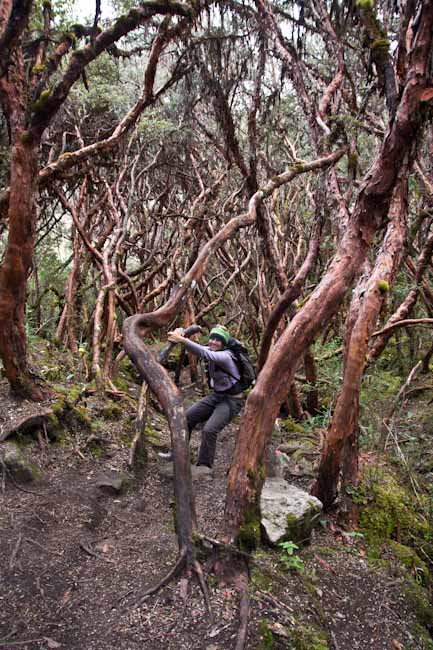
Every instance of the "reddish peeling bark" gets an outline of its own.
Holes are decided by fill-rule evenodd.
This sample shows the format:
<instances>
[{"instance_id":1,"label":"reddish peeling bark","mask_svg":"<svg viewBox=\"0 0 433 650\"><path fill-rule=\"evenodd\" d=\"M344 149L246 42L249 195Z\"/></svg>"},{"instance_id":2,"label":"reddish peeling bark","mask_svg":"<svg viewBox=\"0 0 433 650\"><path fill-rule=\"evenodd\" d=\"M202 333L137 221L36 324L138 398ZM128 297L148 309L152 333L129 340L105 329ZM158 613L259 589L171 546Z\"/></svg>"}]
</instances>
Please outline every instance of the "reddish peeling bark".
<instances>
[{"instance_id":1,"label":"reddish peeling bark","mask_svg":"<svg viewBox=\"0 0 433 650\"><path fill-rule=\"evenodd\" d=\"M391 326L403 320L407 319L412 312L418 299L422 286L422 281L433 252L433 231L427 238L418 259L414 275L415 275L416 286L412 288L398 308L388 320L384 328L386 331L376 338L369 351L369 361L373 361L380 356L394 332L394 330Z\"/></svg>"},{"instance_id":2,"label":"reddish peeling bark","mask_svg":"<svg viewBox=\"0 0 433 650\"><path fill-rule=\"evenodd\" d=\"M258 366L259 372L264 365L268 356L274 334L283 316L301 293L307 277L312 268L319 249L321 232L321 224L319 224L311 240L306 257L301 267L293 280L282 294L278 302L274 308L267 322L263 337L258 360Z\"/></svg>"},{"instance_id":3,"label":"reddish peeling bark","mask_svg":"<svg viewBox=\"0 0 433 650\"><path fill-rule=\"evenodd\" d=\"M35 224L36 220L34 198L36 187L37 150L34 146L22 144L16 132L17 140L12 147L11 166L11 191L9 205L9 238L0 272L0 355L3 361L4 369L13 391L18 395L37 400L44 399L49 393L48 389L38 386L28 367L27 356L26 336L24 327L27 279L32 269L32 258L35 236Z\"/></svg>"},{"instance_id":4,"label":"reddish peeling bark","mask_svg":"<svg viewBox=\"0 0 433 650\"><path fill-rule=\"evenodd\" d=\"M335 256L326 274L306 304L293 319L272 350L247 401L241 424L233 461L229 475L226 508L226 529L228 539L235 540L245 513L257 508L262 484L260 469L266 447L270 440L274 423L287 386L292 381L298 360L317 335L333 318L364 260L378 228L382 226L387 214L391 198L404 157L415 140L421 124L420 106L422 93L426 86L426 67L430 56L433 20L433 1L424 2L421 10L416 45L413 49L408 78L395 118L384 140L374 164L363 182L352 214Z\"/></svg>"},{"instance_id":5,"label":"reddish peeling bark","mask_svg":"<svg viewBox=\"0 0 433 650\"><path fill-rule=\"evenodd\" d=\"M66 99L72 86L81 76L86 66L117 40L151 19L155 15L162 14L166 16L153 43L145 73L143 96L132 111L118 127L119 133L130 127L145 106L154 101L153 88L159 56L170 40L179 34L190 24L194 11L188 6L173 1L169 4L150 2L144 7L140 6L115 21L82 49L74 51L62 76L52 88L52 92L42 95L42 88L36 93L37 75L28 75L27 68L35 63L47 63L44 81L48 86L49 77L56 70L68 48L61 51L57 48L52 57L46 58L47 39L42 39L32 60L24 60L23 34L26 28L32 3L27 0L23 2L6 3L0 11L0 99L11 135L12 149L10 168L10 188L3 198L8 204L9 237L0 272L0 352L6 375L13 390L18 394L37 400L45 398L48 391L37 384L27 365L24 320L27 279L31 270L36 220L35 199L38 181L38 145L43 132ZM169 30L169 14L184 17L173 30ZM49 32L50 12L48 5L44 10L44 35ZM173 78L160 91L173 84Z\"/></svg>"},{"instance_id":6,"label":"reddish peeling bark","mask_svg":"<svg viewBox=\"0 0 433 650\"><path fill-rule=\"evenodd\" d=\"M33 141L26 141L23 137L26 115L25 66L22 48L23 32L27 24L31 3L13 3L12 7L2 17L3 21L0 25L1 63L3 69L0 78L0 99L10 130L12 144L10 166L10 178L11 188L8 212L9 224L9 236L0 271L0 355L2 359L6 376L9 380L12 390L18 395L38 400L43 399L48 395L48 390L39 385L28 367L26 339L24 325L27 279L31 271L35 232L36 211L34 199L37 188L37 143ZM10 58L11 63L6 74L7 65Z\"/></svg>"},{"instance_id":7,"label":"reddish peeling bark","mask_svg":"<svg viewBox=\"0 0 433 650\"><path fill-rule=\"evenodd\" d=\"M345 357L342 389L339 394L329 429L326 437L317 479L313 492L327 508L332 504L336 497L341 466L341 454L345 447L344 461L343 486L356 486L358 478L359 399L369 339L374 328L383 302L383 295L380 290L379 282L391 282L400 263L405 237L405 224L407 213L407 187L408 169L404 166L395 191L389 217L390 221L382 248L377 258L374 269L363 281L353 298L350 312L348 337L345 342ZM346 505L346 513L351 524L356 523L356 510L348 498ZM342 494L344 502L346 494Z\"/></svg>"},{"instance_id":8,"label":"reddish peeling bark","mask_svg":"<svg viewBox=\"0 0 433 650\"><path fill-rule=\"evenodd\" d=\"M304 366L306 379L309 385L307 397L307 409L309 414L313 416L319 412L319 400L318 391L316 386L317 382L317 373L315 359L311 347L304 352Z\"/></svg>"}]
</instances>

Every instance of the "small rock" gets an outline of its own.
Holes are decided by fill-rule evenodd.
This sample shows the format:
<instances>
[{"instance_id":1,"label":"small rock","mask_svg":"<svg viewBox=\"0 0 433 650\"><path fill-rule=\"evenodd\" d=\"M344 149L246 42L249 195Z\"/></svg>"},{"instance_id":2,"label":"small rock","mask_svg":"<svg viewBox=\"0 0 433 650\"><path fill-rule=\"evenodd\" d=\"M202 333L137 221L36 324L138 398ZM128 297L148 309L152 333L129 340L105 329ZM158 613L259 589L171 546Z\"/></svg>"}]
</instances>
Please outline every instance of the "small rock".
<instances>
[{"instance_id":1,"label":"small rock","mask_svg":"<svg viewBox=\"0 0 433 650\"><path fill-rule=\"evenodd\" d=\"M125 475L121 474L114 470L110 470L112 471L105 472L97 477L95 481L96 486L111 494L118 494L122 492L126 487L127 481Z\"/></svg>"}]
</instances>

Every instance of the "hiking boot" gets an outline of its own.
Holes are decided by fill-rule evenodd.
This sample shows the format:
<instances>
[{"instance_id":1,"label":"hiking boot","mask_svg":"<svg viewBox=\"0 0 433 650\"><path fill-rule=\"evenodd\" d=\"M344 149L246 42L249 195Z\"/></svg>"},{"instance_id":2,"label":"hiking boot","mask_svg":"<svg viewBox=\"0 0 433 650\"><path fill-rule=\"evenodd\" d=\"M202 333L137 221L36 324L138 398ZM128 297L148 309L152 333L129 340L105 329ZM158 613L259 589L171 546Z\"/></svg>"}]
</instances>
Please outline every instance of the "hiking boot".
<instances>
[{"instance_id":1,"label":"hiking boot","mask_svg":"<svg viewBox=\"0 0 433 650\"><path fill-rule=\"evenodd\" d=\"M201 478L212 478L213 476L213 469L205 465L194 465L192 466L191 467L191 471L192 479Z\"/></svg>"},{"instance_id":2,"label":"hiking boot","mask_svg":"<svg viewBox=\"0 0 433 650\"><path fill-rule=\"evenodd\" d=\"M160 459L168 462L172 462L173 460L173 454L171 450L167 452L158 452L158 454L157 454Z\"/></svg>"}]
</instances>

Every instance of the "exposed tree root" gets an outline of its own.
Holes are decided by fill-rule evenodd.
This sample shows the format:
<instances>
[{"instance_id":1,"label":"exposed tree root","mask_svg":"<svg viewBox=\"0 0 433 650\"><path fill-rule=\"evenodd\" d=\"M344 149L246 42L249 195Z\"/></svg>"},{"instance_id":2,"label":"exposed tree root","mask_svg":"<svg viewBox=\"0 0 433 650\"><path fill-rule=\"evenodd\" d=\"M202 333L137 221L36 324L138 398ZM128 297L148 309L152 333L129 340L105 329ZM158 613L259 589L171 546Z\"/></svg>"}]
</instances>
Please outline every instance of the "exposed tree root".
<instances>
[{"instance_id":1,"label":"exposed tree root","mask_svg":"<svg viewBox=\"0 0 433 650\"><path fill-rule=\"evenodd\" d=\"M193 566L195 574L197 577L205 601L206 607L209 617L211 624L214 622L212 609L211 608L209 593L203 574L203 572L200 563L195 559Z\"/></svg>"},{"instance_id":2,"label":"exposed tree root","mask_svg":"<svg viewBox=\"0 0 433 650\"><path fill-rule=\"evenodd\" d=\"M233 583L240 597L239 612L239 625L236 643L235 650L244 650L246 646L250 608L249 581L249 563L252 559L249 554L239 550L238 548L230 544L205 536L200 536L200 539L209 543L214 547L225 552L225 558L216 568L216 572L226 580Z\"/></svg>"},{"instance_id":3,"label":"exposed tree root","mask_svg":"<svg viewBox=\"0 0 433 650\"><path fill-rule=\"evenodd\" d=\"M187 577L181 579L181 596L183 604L181 619L185 617L188 599L188 586L190 581L191 573L195 575L198 581L204 599L210 622L212 625L214 622L214 617L211 605L209 592L201 565L197 560L194 560L191 567L188 566ZM125 610L141 605L148 597L155 594L168 584L172 579L176 577L179 573L187 564L187 548L183 548L175 564L159 583L135 596L134 600L126 605ZM130 595L131 591L125 594L122 598L123 599Z\"/></svg>"},{"instance_id":4,"label":"exposed tree root","mask_svg":"<svg viewBox=\"0 0 433 650\"><path fill-rule=\"evenodd\" d=\"M140 605L146 598L158 592L172 580L184 566L186 564L187 548L182 549L178 558L175 564L160 582L154 586L149 589L142 592L137 596L132 604L132 606Z\"/></svg>"},{"instance_id":5,"label":"exposed tree root","mask_svg":"<svg viewBox=\"0 0 433 650\"><path fill-rule=\"evenodd\" d=\"M10 436L15 433L20 432L24 433L43 425L50 420L53 415L53 411L51 407L42 408L35 405L36 412L28 413L9 422L5 428L0 431L0 441L4 441Z\"/></svg>"},{"instance_id":6,"label":"exposed tree root","mask_svg":"<svg viewBox=\"0 0 433 650\"><path fill-rule=\"evenodd\" d=\"M135 408L137 404L135 399L126 393L122 391L112 388L114 389L105 388L103 393L110 396L115 399L124 399L127 401ZM99 392L93 388L85 388L82 394L86 396L95 395Z\"/></svg>"},{"instance_id":7,"label":"exposed tree root","mask_svg":"<svg viewBox=\"0 0 433 650\"><path fill-rule=\"evenodd\" d=\"M135 424L135 434L132 443L128 460L128 467L133 469L139 457L143 452L145 447L144 436L144 431L147 414L147 408L149 392L147 383L143 382L139 398L137 413Z\"/></svg>"},{"instance_id":8,"label":"exposed tree root","mask_svg":"<svg viewBox=\"0 0 433 650\"><path fill-rule=\"evenodd\" d=\"M248 561L251 561L252 559L251 555L241 550L235 546L231 544L203 535L199 535L198 538L201 540L210 544L216 548L220 548L225 550L235 555L243 558Z\"/></svg>"},{"instance_id":9,"label":"exposed tree root","mask_svg":"<svg viewBox=\"0 0 433 650\"><path fill-rule=\"evenodd\" d=\"M9 570L12 571L14 567L15 563L16 562L23 538L23 534L21 533L20 533L16 544L11 555L9 562Z\"/></svg>"},{"instance_id":10,"label":"exposed tree root","mask_svg":"<svg viewBox=\"0 0 433 650\"><path fill-rule=\"evenodd\" d=\"M246 646L250 608L250 598L248 586L248 579L245 574L240 576L237 581L237 586L240 596L240 606L239 615L240 623L237 636L235 650L243 650Z\"/></svg>"}]
</instances>

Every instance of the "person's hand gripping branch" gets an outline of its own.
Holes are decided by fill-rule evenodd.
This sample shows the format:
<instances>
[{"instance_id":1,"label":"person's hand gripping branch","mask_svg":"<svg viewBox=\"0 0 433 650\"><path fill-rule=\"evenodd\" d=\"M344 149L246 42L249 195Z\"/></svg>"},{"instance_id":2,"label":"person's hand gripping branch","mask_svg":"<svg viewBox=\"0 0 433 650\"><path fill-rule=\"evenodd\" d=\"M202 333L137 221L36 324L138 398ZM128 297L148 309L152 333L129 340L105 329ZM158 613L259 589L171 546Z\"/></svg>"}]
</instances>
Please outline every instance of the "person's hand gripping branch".
<instances>
[{"instance_id":1,"label":"person's hand gripping branch","mask_svg":"<svg viewBox=\"0 0 433 650\"><path fill-rule=\"evenodd\" d=\"M183 328L179 327L172 331L168 332L168 341L172 343L182 343L186 340L185 337L185 331Z\"/></svg>"}]
</instances>

